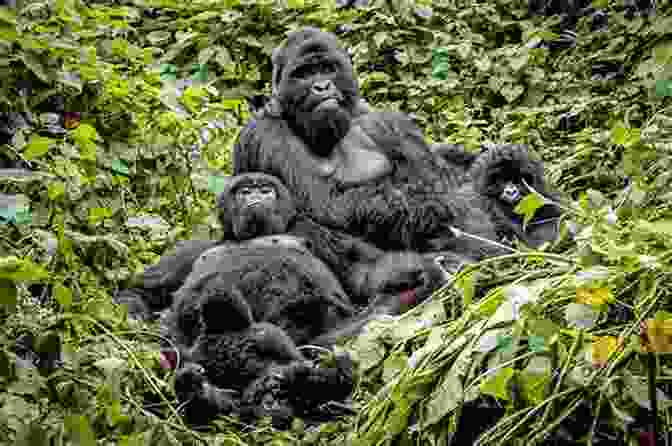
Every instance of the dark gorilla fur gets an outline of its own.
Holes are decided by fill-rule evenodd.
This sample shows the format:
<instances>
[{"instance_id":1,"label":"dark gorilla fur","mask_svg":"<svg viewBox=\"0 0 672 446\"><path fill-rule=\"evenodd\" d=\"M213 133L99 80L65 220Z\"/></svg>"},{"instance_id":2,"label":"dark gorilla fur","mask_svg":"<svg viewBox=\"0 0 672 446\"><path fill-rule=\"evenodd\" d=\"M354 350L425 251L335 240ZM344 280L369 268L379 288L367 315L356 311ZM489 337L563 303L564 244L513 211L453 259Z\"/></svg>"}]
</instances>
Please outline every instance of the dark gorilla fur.
<instances>
[{"instance_id":1,"label":"dark gorilla fur","mask_svg":"<svg viewBox=\"0 0 672 446\"><path fill-rule=\"evenodd\" d=\"M398 315L423 302L451 278L448 270L454 273L459 265L454 257L448 260L453 264L447 267L438 264L435 258L411 252L390 252L384 256L376 263L375 268L357 274L362 281L362 294L373 296L367 307L354 316L342 322L334 329L312 340L313 345L331 346L345 339L359 334L366 324L373 319L382 315Z\"/></svg>"},{"instance_id":2,"label":"dark gorilla fur","mask_svg":"<svg viewBox=\"0 0 672 446\"><path fill-rule=\"evenodd\" d=\"M278 176L293 194L298 209L312 218L321 231L320 237L309 237L317 256L325 260L347 286L353 285L351 264L370 254L372 248L378 249L380 255L390 251L415 251L421 253L451 253L475 260L508 252L505 246L494 242L526 235L518 220L505 221L493 213L492 198L487 195L488 185L501 183L497 168L503 164L505 173L518 181L532 169L534 178L544 178L541 163L531 162L525 146L497 146L488 150L491 155L442 156L429 149L421 131L409 117L400 113L371 111L362 105L354 71L344 52L333 35L313 28L306 28L290 35L285 44L274 52L273 96L266 109L255 117L241 133L234 152L234 173L260 171ZM363 240L353 251L342 236L329 235L336 232ZM347 129L347 132L327 132L323 140L318 132L327 127ZM319 109L308 124L304 115L316 105ZM511 154L511 163L494 163L500 155ZM554 239L557 230L544 231L544 241ZM555 206L550 213L554 219L560 215ZM347 259L334 253L349 252ZM341 122L347 116L351 117L347 126ZM488 181L485 186L479 181L484 178ZM474 175L467 173L474 165ZM478 161L483 156L491 161Z\"/></svg>"},{"instance_id":3,"label":"dark gorilla fur","mask_svg":"<svg viewBox=\"0 0 672 446\"><path fill-rule=\"evenodd\" d=\"M260 417L271 417L274 427L287 428L293 417L319 417L329 415L320 413L320 405L333 400L337 401L347 399L354 385L353 364L347 356L337 356L335 367L322 367L304 357L291 339L280 327L267 323L255 323L250 306L238 289L230 286L227 278L219 276L207 283L193 308L192 316L199 321L201 329L192 347L181 349L187 363L177 371L175 389L179 401L185 403L184 414L188 422L197 425L206 424L218 415L237 414L245 421L253 422Z\"/></svg>"},{"instance_id":4,"label":"dark gorilla fur","mask_svg":"<svg viewBox=\"0 0 672 446\"><path fill-rule=\"evenodd\" d=\"M210 285L213 280L222 280L230 286L238 289L250 307L255 320L276 324L288 333L295 343L304 343L332 328L343 319L353 315L354 308L338 280L326 265L309 252L288 248L286 244L255 243L234 244L224 244L205 251L194 264L193 270L179 290L174 295L175 334L181 343L190 345L201 330L198 320L194 320L193 313L198 307L202 290Z\"/></svg>"},{"instance_id":5,"label":"dark gorilla fur","mask_svg":"<svg viewBox=\"0 0 672 446\"><path fill-rule=\"evenodd\" d=\"M276 234L284 234L293 223L297 215L293 200L287 189L277 178L259 173L250 173L234 177L229 177L217 199L217 214L223 230L222 239L218 241L212 240L190 240L177 242L174 251L162 256L157 264L146 267L143 273L132 278L129 287L118 292L115 297L116 303L127 305L129 316L138 319L152 319L172 304L172 295L182 284L191 271L194 262L207 250L221 244L236 244L255 237ZM276 191L276 201L272 207L260 206L243 209L238 209L233 195L237 189L246 186L257 186L271 184Z\"/></svg>"}]
</instances>

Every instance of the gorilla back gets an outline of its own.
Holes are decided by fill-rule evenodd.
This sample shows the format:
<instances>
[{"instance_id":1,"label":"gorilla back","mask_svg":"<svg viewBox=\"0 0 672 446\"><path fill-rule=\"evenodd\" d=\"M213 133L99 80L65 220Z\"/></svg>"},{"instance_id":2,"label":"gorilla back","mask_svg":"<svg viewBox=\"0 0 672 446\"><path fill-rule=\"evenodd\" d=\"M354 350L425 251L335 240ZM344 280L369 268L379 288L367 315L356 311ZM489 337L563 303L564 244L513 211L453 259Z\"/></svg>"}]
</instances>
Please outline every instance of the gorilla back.
<instances>
[{"instance_id":1,"label":"gorilla back","mask_svg":"<svg viewBox=\"0 0 672 446\"><path fill-rule=\"evenodd\" d=\"M190 316L198 305L201 291L214 279L236 288L249 304L255 321L272 323L285 330L296 344L304 343L336 326L340 321L354 314L354 309L340 283L327 266L303 247L301 239L284 235L279 243L257 239L251 242L236 245L226 244L215 247L202 254L194 264L193 269L183 285L175 294L174 314L178 340L184 345L191 345L200 332L199 323Z\"/></svg>"}]
</instances>

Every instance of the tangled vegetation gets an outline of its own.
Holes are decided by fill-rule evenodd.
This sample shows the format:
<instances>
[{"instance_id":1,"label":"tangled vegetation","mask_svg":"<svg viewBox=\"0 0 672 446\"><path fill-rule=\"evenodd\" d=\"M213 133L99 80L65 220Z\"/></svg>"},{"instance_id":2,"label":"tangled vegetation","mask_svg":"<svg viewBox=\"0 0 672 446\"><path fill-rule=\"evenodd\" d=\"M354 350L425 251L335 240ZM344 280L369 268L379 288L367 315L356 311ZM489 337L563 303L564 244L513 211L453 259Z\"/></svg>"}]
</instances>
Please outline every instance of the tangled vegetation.
<instances>
[{"instance_id":1,"label":"tangled vegetation","mask_svg":"<svg viewBox=\"0 0 672 446\"><path fill-rule=\"evenodd\" d=\"M583 444L651 444L655 424L660 433L672 430L672 157L672 6L662 1L654 17L626 17L621 0L594 0L608 12L608 27L592 32L589 16L579 19L576 45L558 50L538 43L553 40L558 17L531 17L522 0L379 0L342 7L321 0L23 0L16 8L0 7L0 105L3 119L17 111L29 118L6 126L7 141L0 141L0 415L0 444L35 445L274 444L447 445L463 419L497 421L480 437L478 445ZM308 24L337 33L352 55L364 97L376 108L412 113L431 141L458 143L474 150L487 143L526 143L545 160L550 180L566 194L567 223L561 240L539 252L518 247L514 253L464 268L434 299L394 321L374 321L363 335L346 346L359 361L361 377L355 397L357 416L312 428L295 421L290 431L278 432L267 426L242 426L234 419L218 419L215 432L194 432L182 423L171 386L173 371L162 367L159 334L154 325L132 322L110 299L116 289L181 238L215 237L220 228L212 211L220 177L230 172L230 152L239 130L250 116L247 99L270 94L271 53L288 31ZM37 367L27 367L15 344L28 331L36 336ZM48 358L60 341L63 362ZM661 433L657 445L672 445Z\"/></svg>"}]
</instances>

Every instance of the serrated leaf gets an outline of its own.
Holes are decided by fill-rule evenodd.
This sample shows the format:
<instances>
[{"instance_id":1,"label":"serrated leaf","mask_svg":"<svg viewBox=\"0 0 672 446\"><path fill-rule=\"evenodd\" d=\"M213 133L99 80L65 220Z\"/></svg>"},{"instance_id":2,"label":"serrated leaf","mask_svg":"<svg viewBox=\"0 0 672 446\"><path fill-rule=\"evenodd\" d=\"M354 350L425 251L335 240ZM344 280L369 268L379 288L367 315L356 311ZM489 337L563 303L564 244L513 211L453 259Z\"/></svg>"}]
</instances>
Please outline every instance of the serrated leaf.
<instances>
[{"instance_id":1,"label":"serrated leaf","mask_svg":"<svg viewBox=\"0 0 672 446\"><path fill-rule=\"evenodd\" d=\"M53 139L33 134L31 137L30 141L27 145L24 150L23 155L27 160L33 160L41 157L48 153L51 146L55 141Z\"/></svg>"}]
</instances>

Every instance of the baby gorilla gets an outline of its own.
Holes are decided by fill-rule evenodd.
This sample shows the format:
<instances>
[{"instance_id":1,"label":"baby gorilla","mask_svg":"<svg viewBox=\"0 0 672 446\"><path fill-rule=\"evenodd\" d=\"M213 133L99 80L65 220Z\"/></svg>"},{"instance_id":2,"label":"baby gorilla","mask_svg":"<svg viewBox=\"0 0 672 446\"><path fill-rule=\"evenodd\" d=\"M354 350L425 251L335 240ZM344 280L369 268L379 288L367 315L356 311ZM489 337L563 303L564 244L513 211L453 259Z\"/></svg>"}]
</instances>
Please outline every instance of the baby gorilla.
<instances>
[{"instance_id":1,"label":"baby gorilla","mask_svg":"<svg viewBox=\"0 0 672 446\"><path fill-rule=\"evenodd\" d=\"M230 287L226 278L219 276L207 283L199 295L199 300L192 308L192 314L201 326L201 330L192 347L184 350L186 364L177 372L175 390L179 401L185 403L185 417L191 424L204 425L219 414L237 414L245 421L252 422L259 418L270 417L276 428L288 428L293 417L328 418L329 414L320 409L324 403L346 399L353 389L353 365L348 356L336 356L336 366L324 368L305 359L289 336L280 327L267 323L254 323L252 309L237 288Z\"/></svg>"}]
</instances>

